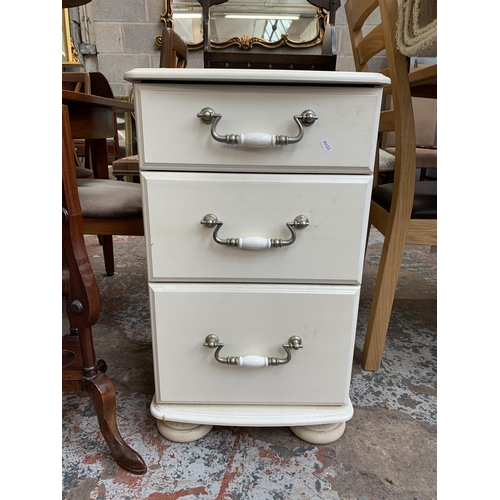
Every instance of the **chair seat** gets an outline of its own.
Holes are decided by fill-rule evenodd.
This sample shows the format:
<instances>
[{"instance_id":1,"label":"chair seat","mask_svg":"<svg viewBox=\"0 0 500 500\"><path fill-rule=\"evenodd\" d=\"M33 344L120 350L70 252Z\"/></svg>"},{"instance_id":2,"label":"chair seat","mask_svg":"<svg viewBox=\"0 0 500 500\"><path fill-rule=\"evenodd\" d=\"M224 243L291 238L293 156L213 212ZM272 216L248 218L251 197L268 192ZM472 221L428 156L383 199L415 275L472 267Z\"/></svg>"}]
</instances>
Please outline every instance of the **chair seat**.
<instances>
[{"instance_id":1,"label":"chair seat","mask_svg":"<svg viewBox=\"0 0 500 500\"><path fill-rule=\"evenodd\" d=\"M132 156L124 157L116 160L112 162L113 172L114 175L139 175L139 164L138 155L134 155Z\"/></svg>"},{"instance_id":2,"label":"chair seat","mask_svg":"<svg viewBox=\"0 0 500 500\"><path fill-rule=\"evenodd\" d=\"M142 205L141 186L138 184L102 179L77 179L79 196L83 217L98 218L135 218L142 217Z\"/></svg>"},{"instance_id":3,"label":"chair seat","mask_svg":"<svg viewBox=\"0 0 500 500\"><path fill-rule=\"evenodd\" d=\"M75 167L76 169L77 178L92 178L93 176L93 171L87 168L81 167Z\"/></svg>"},{"instance_id":4,"label":"chair seat","mask_svg":"<svg viewBox=\"0 0 500 500\"><path fill-rule=\"evenodd\" d=\"M411 215L411 219L437 219L437 181L423 181L415 183L414 203ZM390 211L394 183L378 185L372 192L372 200L387 211Z\"/></svg>"},{"instance_id":5,"label":"chair seat","mask_svg":"<svg viewBox=\"0 0 500 500\"><path fill-rule=\"evenodd\" d=\"M434 149L422 147L416 147L416 169L437 169L437 149ZM395 147L386 147L385 151L393 155L395 154Z\"/></svg>"}]
</instances>

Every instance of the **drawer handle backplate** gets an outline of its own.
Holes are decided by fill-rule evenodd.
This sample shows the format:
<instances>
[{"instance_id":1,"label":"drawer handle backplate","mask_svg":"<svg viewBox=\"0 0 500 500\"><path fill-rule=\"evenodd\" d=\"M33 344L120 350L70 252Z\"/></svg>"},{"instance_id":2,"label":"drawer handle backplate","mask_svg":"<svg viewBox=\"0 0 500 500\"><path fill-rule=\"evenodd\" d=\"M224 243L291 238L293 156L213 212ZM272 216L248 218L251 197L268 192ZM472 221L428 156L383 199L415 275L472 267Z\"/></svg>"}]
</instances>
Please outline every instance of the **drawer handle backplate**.
<instances>
[{"instance_id":1,"label":"drawer handle backplate","mask_svg":"<svg viewBox=\"0 0 500 500\"><path fill-rule=\"evenodd\" d=\"M211 349L216 349L214 356L215 360L222 364L256 368L271 366L277 366L287 364L291 359L291 349L297 350L303 347L302 340L299 336L292 336L288 339L288 343L281 345L286 352L286 358L269 357L256 355L234 356L224 358L220 357L220 352L224 345L225 344L219 342L217 335L212 334L207 336L203 345Z\"/></svg>"},{"instance_id":2,"label":"drawer handle backplate","mask_svg":"<svg viewBox=\"0 0 500 500\"><path fill-rule=\"evenodd\" d=\"M297 136L293 137L256 132L247 134L233 134L219 135L216 131L217 125L222 118L222 114L217 113L211 108L205 106L197 116L206 124L211 124L211 134L214 140L228 145L241 146L253 148L259 148L279 146L284 146L297 143L303 138L304 132L303 126L311 126L319 117L311 110L305 110L299 115L294 115L293 117L299 129Z\"/></svg>"},{"instance_id":3,"label":"drawer handle backplate","mask_svg":"<svg viewBox=\"0 0 500 500\"><path fill-rule=\"evenodd\" d=\"M296 234L295 229L303 229L309 225L309 221L307 217L303 215L297 216L294 221L286 224L291 233L291 237L286 240L261 237L255 236L251 237L222 239L218 237L218 233L224 222L218 220L217 216L213 214L206 214L200 223L208 228L215 228L213 232L213 238L215 242L221 245L235 248L251 250L259 250L279 247L288 246L294 243L296 239Z\"/></svg>"}]
</instances>

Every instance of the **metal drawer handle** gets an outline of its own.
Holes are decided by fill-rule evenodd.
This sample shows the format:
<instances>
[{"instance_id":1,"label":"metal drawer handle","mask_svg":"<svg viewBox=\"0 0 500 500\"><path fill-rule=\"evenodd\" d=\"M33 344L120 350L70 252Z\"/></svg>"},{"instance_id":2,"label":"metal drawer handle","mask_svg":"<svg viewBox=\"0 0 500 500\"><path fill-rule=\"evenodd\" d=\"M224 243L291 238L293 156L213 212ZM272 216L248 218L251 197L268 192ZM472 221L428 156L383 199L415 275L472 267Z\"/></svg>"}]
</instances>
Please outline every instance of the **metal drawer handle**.
<instances>
[{"instance_id":1,"label":"metal drawer handle","mask_svg":"<svg viewBox=\"0 0 500 500\"><path fill-rule=\"evenodd\" d=\"M203 345L211 349L216 349L214 356L216 361L223 364L257 368L268 366L275 366L287 364L291 359L291 349L297 350L303 347L301 338L298 336L291 336L288 340L288 344L281 345L286 352L286 358L269 357L256 355L234 356L223 358L219 355L221 350L224 346L224 344L220 343L217 335L212 334L207 336Z\"/></svg>"},{"instance_id":2,"label":"metal drawer handle","mask_svg":"<svg viewBox=\"0 0 500 500\"><path fill-rule=\"evenodd\" d=\"M231 247L250 250L259 250L278 247L288 246L294 243L296 239L296 234L295 229L303 229L309 225L309 221L306 216L300 215L295 218L293 223L286 223L291 233L291 238L287 240L266 238L257 236L251 237L222 239L218 237L218 233L224 222L218 220L216 215L212 214L206 214L200 223L208 228L215 228L213 232L213 238L215 242L221 245Z\"/></svg>"},{"instance_id":3,"label":"metal drawer handle","mask_svg":"<svg viewBox=\"0 0 500 500\"><path fill-rule=\"evenodd\" d=\"M236 134L219 135L216 131L216 127L223 115L217 113L211 108L205 106L197 116L206 124L211 124L211 135L217 141L229 145L242 146L256 148L279 146L284 146L297 143L303 138L304 132L303 126L311 126L319 117L311 110L306 110L299 115L294 115L293 117L299 129L298 135L294 137L262 133Z\"/></svg>"}]
</instances>

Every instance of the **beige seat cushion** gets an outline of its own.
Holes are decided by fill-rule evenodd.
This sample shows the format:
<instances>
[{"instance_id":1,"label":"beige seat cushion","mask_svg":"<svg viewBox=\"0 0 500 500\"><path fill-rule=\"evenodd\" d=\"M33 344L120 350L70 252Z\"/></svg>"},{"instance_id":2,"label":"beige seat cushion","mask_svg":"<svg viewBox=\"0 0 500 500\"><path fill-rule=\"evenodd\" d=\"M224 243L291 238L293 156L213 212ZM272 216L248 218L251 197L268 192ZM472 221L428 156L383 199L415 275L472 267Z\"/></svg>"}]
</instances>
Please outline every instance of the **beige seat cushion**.
<instances>
[{"instance_id":1,"label":"beige seat cushion","mask_svg":"<svg viewBox=\"0 0 500 500\"><path fill-rule=\"evenodd\" d=\"M427 148L422 148L416 147L416 169L437 169L437 149ZM387 147L386 149L388 153L395 154L395 147Z\"/></svg>"},{"instance_id":2,"label":"beige seat cushion","mask_svg":"<svg viewBox=\"0 0 500 500\"><path fill-rule=\"evenodd\" d=\"M382 149L379 149L379 172L383 172L394 171L395 165L395 155Z\"/></svg>"},{"instance_id":3,"label":"beige seat cushion","mask_svg":"<svg viewBox=\"0 0 500 500\"><path fill-rule=\"evenodd\" d=\"M89 178L93 177L93 171L87 168L81 167L75 167L76 169L77 178Z\"/></svg>"},{"instance_id":4,"label":"beige seat cushion","mask_svg":"<svg viewBox=\"0 0 500 500\"><path fill-rule=\"evenodd\" d=\"M142 208L141 185L133 183L102 179L77 179L78 189L82 213L84 217L102 218L133 218L142 217Z\"/></svg>"}]
</instances>

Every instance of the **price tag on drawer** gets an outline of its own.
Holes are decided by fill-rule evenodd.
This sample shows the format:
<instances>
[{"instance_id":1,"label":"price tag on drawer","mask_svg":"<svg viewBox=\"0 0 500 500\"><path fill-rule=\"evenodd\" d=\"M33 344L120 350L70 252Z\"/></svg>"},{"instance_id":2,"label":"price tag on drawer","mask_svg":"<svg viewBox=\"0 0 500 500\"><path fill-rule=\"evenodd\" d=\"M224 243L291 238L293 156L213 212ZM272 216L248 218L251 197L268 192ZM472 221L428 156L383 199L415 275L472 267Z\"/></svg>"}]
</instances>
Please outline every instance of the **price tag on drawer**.
<instances>
[{"instance_id":1,"label":"price tag on drawer","mask_svg":"<svg viewBox=\"0 0 500 500\"><path fill-rule=\"evenodd\" d=\"M325 138L321 140L320 143L325 151L329 154L333 151L333 147L330 142L327 138Z\"/></svg>"}]
</instances>

